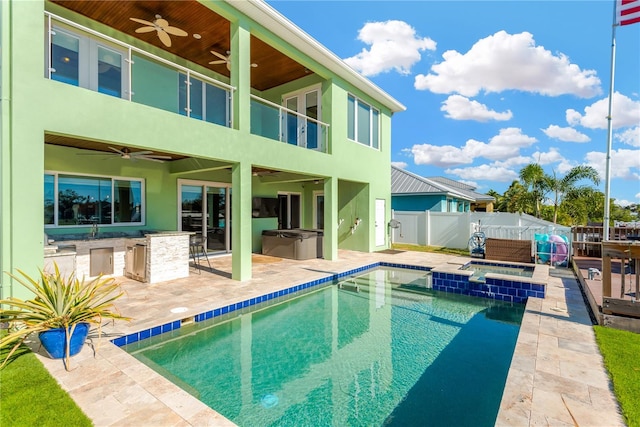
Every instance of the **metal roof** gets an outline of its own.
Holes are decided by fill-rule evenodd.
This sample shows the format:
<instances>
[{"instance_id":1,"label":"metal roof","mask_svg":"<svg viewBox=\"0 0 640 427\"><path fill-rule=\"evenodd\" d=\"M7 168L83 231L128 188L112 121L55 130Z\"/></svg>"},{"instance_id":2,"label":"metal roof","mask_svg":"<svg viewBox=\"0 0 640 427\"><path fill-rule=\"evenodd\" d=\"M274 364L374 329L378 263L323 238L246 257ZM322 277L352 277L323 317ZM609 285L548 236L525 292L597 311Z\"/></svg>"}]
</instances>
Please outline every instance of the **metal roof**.
<instances>
[{"instance_id":1,"label":"metal roof","mask_svg":"<svg viewBox=\"0 0 640 427\"><path fill-rule=\"evenodd\" d=\"M486 194L475 192L476 187L457 181L444 177L430 177L429 179L447 186L454 188L459 192L464 194L471 198L475 199L477 201L495 201L495 198Z\"/></svg>"},{"instance_id":2,"label":"metal roof","mask_svg":"<svg viewBox=\"0 0 640 427\"><path fill-rule=\"evenodd\" d=\"M469 185L443 177L429 178L422 177L405 170L392 165L391 168L391 191L392 195L407 195L411 194L418 195L448 195L472 201L495 201L493 197L473 191L475 188Z\"/></svg>"}]
</instances>

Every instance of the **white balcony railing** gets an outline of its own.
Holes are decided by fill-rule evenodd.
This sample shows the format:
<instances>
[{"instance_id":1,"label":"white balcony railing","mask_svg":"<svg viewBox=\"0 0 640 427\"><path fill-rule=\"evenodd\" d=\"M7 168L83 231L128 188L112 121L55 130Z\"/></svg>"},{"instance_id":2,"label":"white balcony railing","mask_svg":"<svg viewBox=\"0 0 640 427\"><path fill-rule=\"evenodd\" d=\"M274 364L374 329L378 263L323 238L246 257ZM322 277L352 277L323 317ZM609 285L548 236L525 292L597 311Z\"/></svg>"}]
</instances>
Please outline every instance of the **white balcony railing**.
<instances>
[{"instance_id":1,"label":"white balcony railing","mask_svg":"<svg viewBox=\"0 0 640 427\"><path fill-rule=\"evenodd\" d=\"M47 31L47 53L45 74L47 78L97 91L102 93L228 127L233 127L233 97L234 87L152 54L64 18L45 12Z\"/></svg>"},{"instance_id":2,"label":"white balcony railing","mask_svg":"<svg viewBox=\"0 0 640 427\"><path fill-rule=\"evenodd\" d=\"M328 129L329 125L320 121L251 94L251 133L257 135L294 145L322 152L327 152Z\"/></svg>"}]
</instances>

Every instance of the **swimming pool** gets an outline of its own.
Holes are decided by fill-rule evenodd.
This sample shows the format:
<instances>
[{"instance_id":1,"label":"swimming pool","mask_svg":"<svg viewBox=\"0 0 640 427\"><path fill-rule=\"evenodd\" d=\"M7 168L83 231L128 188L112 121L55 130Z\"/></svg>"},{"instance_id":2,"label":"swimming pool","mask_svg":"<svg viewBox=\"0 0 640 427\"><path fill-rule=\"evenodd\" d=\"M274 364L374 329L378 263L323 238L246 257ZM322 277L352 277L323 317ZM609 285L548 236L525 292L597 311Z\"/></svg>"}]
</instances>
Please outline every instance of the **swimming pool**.
<instances>
[{"instance_id":1,"label":"swimming pool","mask_svg":"<svg viewBox=\"0 0 640 427\"><path fill-rule=\"evenodd\" d=\"M240 426L405 425L494 425L524 309L523 305L438 292L429 288L428 272L385 267L374 269L336 283L319 285L300 297L297 293L193 324L124 347L128 352Z\"/></svg>"}]
</instances>

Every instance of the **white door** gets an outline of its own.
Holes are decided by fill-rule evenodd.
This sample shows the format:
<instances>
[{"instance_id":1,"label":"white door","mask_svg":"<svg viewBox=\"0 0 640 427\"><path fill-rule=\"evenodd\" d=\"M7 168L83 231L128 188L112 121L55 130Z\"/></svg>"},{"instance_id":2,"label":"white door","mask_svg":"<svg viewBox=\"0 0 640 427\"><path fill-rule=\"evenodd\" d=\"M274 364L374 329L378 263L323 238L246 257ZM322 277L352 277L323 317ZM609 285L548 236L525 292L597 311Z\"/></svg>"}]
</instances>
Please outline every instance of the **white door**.
<instances>
[{"instance_id":1,"label":"white door","mask_svg":"<svg viewBox=\"0 0 640 427\"><path fill-rule=\"evenodd\" d=\"M385 245L385 234L386 224L385 215L386 207L384 199L376 199L375 212L375 246L381 246Z\"/></svg>"}]
</instances>

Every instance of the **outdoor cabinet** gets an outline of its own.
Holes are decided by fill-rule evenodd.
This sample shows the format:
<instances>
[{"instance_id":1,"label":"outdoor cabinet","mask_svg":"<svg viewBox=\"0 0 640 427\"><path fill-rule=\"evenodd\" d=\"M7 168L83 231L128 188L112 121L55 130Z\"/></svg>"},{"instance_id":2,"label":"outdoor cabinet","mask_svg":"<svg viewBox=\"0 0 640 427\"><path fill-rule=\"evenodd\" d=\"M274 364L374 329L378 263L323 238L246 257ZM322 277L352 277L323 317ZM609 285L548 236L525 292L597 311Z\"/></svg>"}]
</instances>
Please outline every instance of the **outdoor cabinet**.
<instances>
[{"instance_id":1,"label":"outdoor cabinet","mask_svg":"<svg viewBox=\"0 0 640 427\"><path fill-rule=\"evenodd\" d=\"M93 277L101 275L111 275L114 273L113 260L114 250L113 246L108 248L96 248L90 249L90 276Z\"/></svg>"}]
</instances>

